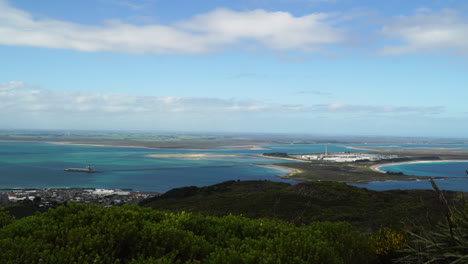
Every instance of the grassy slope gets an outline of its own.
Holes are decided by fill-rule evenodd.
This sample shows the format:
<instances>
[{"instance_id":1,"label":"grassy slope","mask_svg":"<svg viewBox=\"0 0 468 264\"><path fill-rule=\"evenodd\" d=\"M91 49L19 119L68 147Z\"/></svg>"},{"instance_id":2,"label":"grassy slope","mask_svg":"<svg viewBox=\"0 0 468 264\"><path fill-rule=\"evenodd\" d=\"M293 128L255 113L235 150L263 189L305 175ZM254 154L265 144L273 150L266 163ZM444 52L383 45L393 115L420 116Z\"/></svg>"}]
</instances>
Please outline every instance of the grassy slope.
<instances>
[{"instance_id":1,"label":"grassy slope","mask_svg":"<svg viewBox=\"0 0 468 264\"><path fill-rule=\"evenodd\" d=\"M442 219L443 210L433 191L428 190L394 191L378 192L350 186L335 182L311 182L301 183L293 186L283 183L263 181L245 181L237 182L231 181L207 187L189 187L174 189L159 197L153 198L142 202L141 205L160 210L197 212L202 214L220 216L228 214L240 214L252 218L276 218L300 224L316 221L348 221L362 231L375 231L381 226L392 227L398 229L408 224L416 224L431 225ZM456 193L452 192L445 192L449 199L455 197Z\"/></svg>"}]
</instances>

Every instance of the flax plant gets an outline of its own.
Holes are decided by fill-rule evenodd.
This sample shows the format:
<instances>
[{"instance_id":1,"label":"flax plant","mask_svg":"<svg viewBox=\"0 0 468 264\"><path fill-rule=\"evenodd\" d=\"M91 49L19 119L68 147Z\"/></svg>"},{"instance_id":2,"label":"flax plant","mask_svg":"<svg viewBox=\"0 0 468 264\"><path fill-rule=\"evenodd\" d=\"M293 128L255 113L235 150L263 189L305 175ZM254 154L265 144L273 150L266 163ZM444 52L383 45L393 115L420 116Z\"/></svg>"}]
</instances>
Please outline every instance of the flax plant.
<instances>
[{"instance_id":1,"label":"flax plant","mask_svg":"<svg viewBox=\"0 0 468 264\"><path fill-rule=\"evenodd\" d=\"M458 208L449 205L443 194L439 189L433 180L430 180L440 200L444 205L446 209L446 221L437 225L434 230L429 231L423 230L417 233L412 232L408 232L409 241L406 246L401 253L407 253L405 257L399 260L400 263L410 263L455 264L468 263L468 209L465 202Z\"/></svg>"}]
</instances>

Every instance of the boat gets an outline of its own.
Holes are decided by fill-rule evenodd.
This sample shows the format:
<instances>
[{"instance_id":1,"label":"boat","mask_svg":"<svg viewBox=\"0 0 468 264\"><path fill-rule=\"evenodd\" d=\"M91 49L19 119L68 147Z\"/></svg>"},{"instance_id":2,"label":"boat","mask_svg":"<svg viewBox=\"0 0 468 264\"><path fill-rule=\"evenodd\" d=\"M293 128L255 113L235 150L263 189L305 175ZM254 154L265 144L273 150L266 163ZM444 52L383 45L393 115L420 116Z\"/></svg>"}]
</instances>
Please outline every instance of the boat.
<instances>
[{"instance_id":1,"label":"boat","mask_svg":"<svg viewBox=\"0 0 468 264\"><path fill-rule=\"evenodd\" d=\"M466 173L468 176L468 170L467 168Z\"/></svg>"},{"instance_id":2,"label":"boat","mask_svg":"<svg viewBox=\"0 0 468 264\"><path fill-rule=\"evenodd\" d=\"M91 165L87 165L86 168L68 168L64 169L64 171L71 172L79 172L92 173L99 172L95 170Z\"/></svg>"}]
</instances>

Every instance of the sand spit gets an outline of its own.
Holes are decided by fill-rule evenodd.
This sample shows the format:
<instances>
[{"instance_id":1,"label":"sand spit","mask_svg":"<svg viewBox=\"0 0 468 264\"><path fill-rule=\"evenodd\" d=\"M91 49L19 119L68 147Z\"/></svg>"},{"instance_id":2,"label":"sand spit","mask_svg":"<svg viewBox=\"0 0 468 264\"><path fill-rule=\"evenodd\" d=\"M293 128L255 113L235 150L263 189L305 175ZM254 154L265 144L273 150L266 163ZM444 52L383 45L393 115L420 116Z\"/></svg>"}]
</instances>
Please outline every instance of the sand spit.
<instances>
[{"instance_id":1,"label":"sand spit","mask_svg":"<svg viewBox=\"0 0 468 264\"><path fill-rule=\"evenodd\" d=\"M290 167L286 167L276 164L257 164L257 166L267 167L279 169L282 171L286 171L287 169L287 172L285 176L280 176L284 178L287 177L291 177L297 174L299 174L303 172L302 170L289 168Z\"/></svg>"},{"instance_id":2,"label":"sand spit","mask_svg":"<svg viewBox=\"0 0 468 264\"><path fill-rule=\"evenodd\" d=\"M228 155L208 154L202 154L196 153L198 154L153 154L147 155L147 157L158 158L194 158L198 159L203 158L211 158L230 157L235 157L238 155Z\"/></svg>"},{"instance_id":3,"label":"sand spit","mask_svg":"<svg viewBox=\"0 0 468 264\"><path fill-rule=\"evenodd\" d=\"M299 159L282 157L269 156L261 154L258 154L257 156L265 158L277 159L288 160L299 162L307 162Z\"/></svg>"},{"instance_id":4,"label":"sand spit","mask_svg":"<svg viewBox=\"0 0 468 264\"><path fill-rule=\"evenodd\" d=\"M88 146L107 147L112 147L131 148L136 148L155 149L159 149L157 148L141 146L123 145L115 145L111 144L107 145L103 144L82 143L66 142L46 142L46 143L58 145L69 145Z\"/></svg>"},{"instance_id":5,"label":"sand spit","mask_svg":"<svg viewBox=\"0 0 468 264\"><path fill-rule=\"evenodd\" d=\"M358 147L350 146L346 146L347 149L358 150L373 151L379 150L377 149L368 148Z\"/></svg>"}]
</instances>

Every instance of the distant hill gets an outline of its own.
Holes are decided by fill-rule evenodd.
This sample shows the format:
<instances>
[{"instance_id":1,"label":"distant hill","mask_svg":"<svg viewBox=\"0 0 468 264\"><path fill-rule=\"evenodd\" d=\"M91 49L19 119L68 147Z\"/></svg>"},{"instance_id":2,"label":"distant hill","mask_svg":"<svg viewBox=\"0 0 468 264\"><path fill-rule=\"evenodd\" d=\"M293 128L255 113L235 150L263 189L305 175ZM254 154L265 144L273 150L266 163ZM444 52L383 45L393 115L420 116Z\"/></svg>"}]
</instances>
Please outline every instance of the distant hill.
<instances>
[{"instance_id":1,"label":"distant hill","mask_svg":"<svg viewBox=\"0 0 468 264\"><path fill-rule=\"evenodd\" d=\"M299 224L306 224L316 221L346 221L363 231L376 231L382 226L399 229L407 225L417 224L430 226L443 219L443 208L432 190L398 190L379 192L351 186L336 182L307 182L291 185L284 183L264 181L230 181L206 187L187 187L174 189L160 196L142 201L140 205L155 209L176 212L184 211L200 213L206 215L223 216L231 213L252 218L272 218L284 220ZM449 200L453 200L457 192L444 192Z\"/></svg>"}]
</instances>

